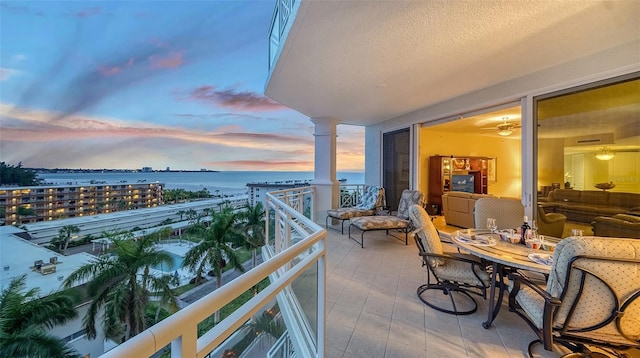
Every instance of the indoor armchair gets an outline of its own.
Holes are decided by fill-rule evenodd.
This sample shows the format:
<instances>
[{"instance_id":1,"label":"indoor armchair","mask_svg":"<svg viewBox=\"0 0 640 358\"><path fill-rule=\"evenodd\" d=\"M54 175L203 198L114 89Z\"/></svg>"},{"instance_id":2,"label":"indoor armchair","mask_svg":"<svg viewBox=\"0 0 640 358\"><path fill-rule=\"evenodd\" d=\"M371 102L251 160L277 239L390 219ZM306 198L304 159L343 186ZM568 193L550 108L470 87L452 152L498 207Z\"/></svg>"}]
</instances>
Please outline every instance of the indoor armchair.
<instances>
[{"instance_id":1,"label":"indoor armchair","mask_svg":"<svg viewBox=\"0 0 640 358\"><path fill-rule=\"evenodd\" d=\"M565 215L557 213L545 213L543 206L538 205L537 217L538 219L538 230L539 234L544 235L560 238L562 237L564 228L564 224L567 219Z\"/></svg>"}]
</instances>

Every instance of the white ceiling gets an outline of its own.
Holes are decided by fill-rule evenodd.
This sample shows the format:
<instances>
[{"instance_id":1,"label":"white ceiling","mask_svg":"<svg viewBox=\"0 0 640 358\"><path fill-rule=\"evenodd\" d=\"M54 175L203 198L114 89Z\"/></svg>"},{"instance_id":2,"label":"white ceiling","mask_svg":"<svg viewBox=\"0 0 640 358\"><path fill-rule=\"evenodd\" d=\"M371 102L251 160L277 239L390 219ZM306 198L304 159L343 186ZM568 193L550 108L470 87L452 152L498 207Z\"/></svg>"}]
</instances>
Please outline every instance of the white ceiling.
<instances>
[{"instance_id":1,"label":"white ceiling","mask_svg":"<svg viewBox=\"0 0 640 358\"><path fill-rule=\"evenodd\" d=\"M593 53L632 42L640 39L640 1L433 1L302 1L287 41L265 90L266 95L310 117L336 117L344 124L368 125L409 113L427 106Z\"/></svg>"}]
</instances>

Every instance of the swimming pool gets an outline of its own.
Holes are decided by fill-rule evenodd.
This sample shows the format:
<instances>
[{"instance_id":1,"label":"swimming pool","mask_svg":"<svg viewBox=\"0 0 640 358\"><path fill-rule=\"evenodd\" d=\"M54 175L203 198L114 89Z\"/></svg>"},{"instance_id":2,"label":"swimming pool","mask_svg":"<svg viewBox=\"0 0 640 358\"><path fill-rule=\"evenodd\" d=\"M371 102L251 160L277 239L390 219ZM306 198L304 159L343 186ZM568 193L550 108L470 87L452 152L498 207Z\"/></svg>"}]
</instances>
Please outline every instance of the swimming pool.
<instances>
[{"instance_id":1,"label":"swimming pool","mask_svg":"<svg viewBox=\"0 0 640 358\"><path fill-rule=\"evenodd\" d=\"M168 273L172 273L179 269L182 265L184 259L185 258L174 253L167 251L161 250L161 251L166 253L172 257L173 261L171 264L161 264L157 266L151 266L155 269Z\"/></svg>"}]
</instances>

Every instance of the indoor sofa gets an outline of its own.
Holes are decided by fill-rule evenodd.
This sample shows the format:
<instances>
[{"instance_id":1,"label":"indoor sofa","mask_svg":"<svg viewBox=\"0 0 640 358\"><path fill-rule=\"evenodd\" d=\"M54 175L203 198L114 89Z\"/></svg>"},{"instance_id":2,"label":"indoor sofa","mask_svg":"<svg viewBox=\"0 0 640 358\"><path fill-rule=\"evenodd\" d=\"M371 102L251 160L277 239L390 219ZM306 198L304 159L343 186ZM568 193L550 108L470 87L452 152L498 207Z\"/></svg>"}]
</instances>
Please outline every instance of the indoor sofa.
<instances>
[{"instance_id":1,"label":"indoor sofa","mask_svg":"<svg viewBox=\"0 0 640 358\"><path fill-rule=\"evenodd\" d=\"M565 215L569 221L591 223L597 216L610 216L633 212L640 212L640 194L636 193L616 192L588 190L583 191L570 189L556 189L549 194L546 198L539 199L539 202L544 203L545 210L551 209L551 211Z\"/></svg>"},{"instance_id":2,"label":"indoor sofa","mask_svg":"<svg viewBox=\"0 0 640 358\"><path fill-rule=\"evenodd\" d=\"M635 238L640 239L640 216L622 214L618 214L611 217L600 216L595 218L591 224L593 229L593 233L597 236L608 237Z\"/></svg>"},{"instance_id":3,"label":"indoor sofa","mask_svg":"<svg viewBox=\"0 0 640 358\"><path fill-rule=\"evenodd\" d=\"M478 194L463 192L451 191L442 195L443 214L447 225L457 226L464 228L474 228L474 209L476 201L481 198L488 197L493 197L493 195L487 194Z\"/></svg>"}]
</instances>

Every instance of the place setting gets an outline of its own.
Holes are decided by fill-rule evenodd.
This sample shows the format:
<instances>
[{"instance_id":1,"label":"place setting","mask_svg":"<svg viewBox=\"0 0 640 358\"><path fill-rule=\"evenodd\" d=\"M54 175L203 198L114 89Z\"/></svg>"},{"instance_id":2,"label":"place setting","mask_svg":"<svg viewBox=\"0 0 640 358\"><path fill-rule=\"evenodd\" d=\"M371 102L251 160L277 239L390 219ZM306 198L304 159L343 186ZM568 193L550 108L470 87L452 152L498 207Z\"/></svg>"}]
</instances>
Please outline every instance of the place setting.
<instances>
[{"instance_id":1,"label":"place setting","mask_svg":"<svg viewBox=\"0 0 640 358\"><path fill-rule=\"evenodd\" d=\"M555 242L551 242L545 239L544 235L540 235L539 236L535 219L532 224L532 228L527 230L525 234L525 241L528 248L536 251L528 254L529 260L542 265L551 266L553 262L552 256L557 244ZM537 252L542 251L544 252Z\"/></svg>"},{"instance_id":2,"label":"place setting","mask_svg":"<svg viewBox=\"0 0 640 358\"><path fill-rule=\"evenodd\" d=\"M474 231L468 230L461 230L453 239L461 243L468 244L476 246L496 246L497 242L495 235L492 231L488 233L479 233Z\"/></svg>"}]
</instances>

